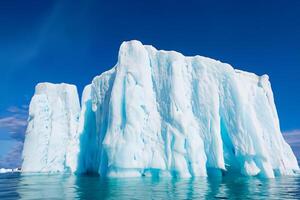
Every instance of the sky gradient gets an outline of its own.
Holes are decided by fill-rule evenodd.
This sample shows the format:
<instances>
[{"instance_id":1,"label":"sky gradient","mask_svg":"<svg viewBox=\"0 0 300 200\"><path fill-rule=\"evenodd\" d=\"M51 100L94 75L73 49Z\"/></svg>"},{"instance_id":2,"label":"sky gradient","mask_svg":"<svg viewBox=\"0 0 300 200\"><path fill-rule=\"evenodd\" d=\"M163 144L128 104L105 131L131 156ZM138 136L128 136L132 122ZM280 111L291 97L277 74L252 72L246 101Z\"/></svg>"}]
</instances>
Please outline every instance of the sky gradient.
<instances>
[{"instance_id":1,"label":"sky gradient","mask_svg":"<svg viewBox=\"0 0 300 200\"><path fill-rule=\"evenodd\" d=\"M33 94L35 85L39 82L70 83L77 85L80 95L84 86L90 83L93 77L111 68L116 62L119 47L122 41L136 39L145 44L150 44L159 49L175 50L187 55L200 55L210 57L230 64L235 68L253 72L259 75L268 74L271 81L282 130L298 155L300 151L300 105L300 84L299 80L300 64L300 1L295 0L285 1L232 1L140 1L136 0L124 1L53 1L49 0L37 1L23 1L5 0L0 2L0 89L1 93L0 104L0 167L14 167L20 165L20 156L26 125L28 105Z\"/></svg>"}]
</instances>

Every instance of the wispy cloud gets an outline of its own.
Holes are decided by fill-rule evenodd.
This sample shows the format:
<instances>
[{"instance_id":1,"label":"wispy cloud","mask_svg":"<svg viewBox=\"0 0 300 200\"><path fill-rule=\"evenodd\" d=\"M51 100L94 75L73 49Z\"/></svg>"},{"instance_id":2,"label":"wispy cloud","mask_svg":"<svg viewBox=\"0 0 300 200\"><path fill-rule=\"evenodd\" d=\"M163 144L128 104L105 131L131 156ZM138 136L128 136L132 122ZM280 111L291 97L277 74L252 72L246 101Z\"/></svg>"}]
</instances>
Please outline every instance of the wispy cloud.
<instances>
[{"instance_id":1,"label":"wispy cloud","mask_svg":"<svg viewBox=\"0 0 300 200\"><path fill-rule=\"evenodd\" d=\"M0 167L9 168L14 168L19 167L21 166L22 158L23 142L19 141L20 142L17 142L7 154L1 158L0 159Z\"/></svg>"},{"instance_id":2,"label":"wispy cloud","mask_svg":"<svg viewBox=\"0 0 300 200\"><path fill-rule=\"evenodd\" d=\"M24 105L20 106L13 106L9 107L6 109L6 113L1 116L0 119L0 128L6 130L9 135L11 139L16 141L16 143L11 149L8 153L0 158L0 167L11 168L20 167L21 165L21 157L23 146L23 142L24 140L27 123L28 111L28 107L27 105Z\"/></svg>"},{"instance_id":3,"label":"wispy cloud","mask_svg":"<svg viewBox=\"0 0 300 200\"><path fill-rule=\"evenodd\" d=\"M28 107L26 107L25 105L20 107L14 106L10 106L12 107L7 108L7 114L4 116L0 117L0 128L7 130L7 131L10 135L10 137L14 139L19 141L23 141L27 124L27 119Z\"/></svg>"},{"instance_id":4,"label":"wispy cloud","mask_svg":"<svg viewBox=\"0 0 300 200\"><path fill-rule=\"evenodd\" d=\"M27 114L28 105L22 105L21 107L15 106L11 106L7 108L7 110L9 113L18 114Z\"/></svg>"},{"instance_id":5,"label":"wispy cloud","mask_svg":"<svg viewBox=\"0 0 300 200\"><path fill-rule=\"evenodd\" d=\"M294 129L296 130L287 131L283 132L283 135L285 139L290 145L294 152L298 160L300 160L300 129Z\"/></svg>"},{"instance_id":6,"label":"wispy cloud","mask_svg":"<svg viewBox=\"0 0 300 200\"><path fill-rule=\"evenodd\" d=\"M296 129L296 130L287 131L283 132L283 135L287 142L292 145L300 145L300 129Z\"/></svg>"}]
</instances>

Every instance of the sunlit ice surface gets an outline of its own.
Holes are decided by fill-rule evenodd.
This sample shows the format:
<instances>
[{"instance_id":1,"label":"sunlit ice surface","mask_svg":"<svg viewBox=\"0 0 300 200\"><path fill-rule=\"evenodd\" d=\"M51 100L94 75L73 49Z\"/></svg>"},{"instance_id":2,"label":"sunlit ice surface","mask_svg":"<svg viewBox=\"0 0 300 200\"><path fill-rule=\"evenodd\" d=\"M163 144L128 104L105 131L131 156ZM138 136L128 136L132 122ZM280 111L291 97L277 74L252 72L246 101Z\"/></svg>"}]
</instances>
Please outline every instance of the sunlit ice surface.
<instances>
[{"instance_id":1,"label":"sunlit ice surface","mask_svg":"<svg viewBox=\"0 0 300 200\"><path fill-rule=\"evenodd\" d=\"M77 176L69 174L31 174L7 173L5 174L0 174L0 199L144 199L237 199L297 199L300 194L300 176L294 176L278 177L271 179L266 179L254 177L230 176L217 177L211 176L207 178L203 177L195 178L173 178L167 177L159 178L155 177L127 178L102 178L98 176Z\"/></svg>"}]
</instances>

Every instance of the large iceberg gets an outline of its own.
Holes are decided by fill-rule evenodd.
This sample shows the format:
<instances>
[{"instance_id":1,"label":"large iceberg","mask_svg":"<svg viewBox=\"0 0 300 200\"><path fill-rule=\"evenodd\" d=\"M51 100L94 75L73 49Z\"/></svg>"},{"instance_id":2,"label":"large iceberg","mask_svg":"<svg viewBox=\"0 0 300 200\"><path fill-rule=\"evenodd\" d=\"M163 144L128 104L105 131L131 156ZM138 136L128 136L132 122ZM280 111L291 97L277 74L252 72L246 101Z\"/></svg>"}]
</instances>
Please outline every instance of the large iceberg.
<instances>
[{"instance_id":1,"label":"large iceberg","mask_svg":"<svg viewBox=\"0 0 300 200\"><path fill-rule=\"evenodd\" d=\"M144 45L138 41L129 41L122 44L119 51L118 62L112 69L94 78L91 84L85 87L83 92L80 111L77 92L75 86L64 84L39 84L31 101L29 123L25 140L22 171L53 172L97 173L102 176L117 177L150 176L175 176L184 177L239 173L243 175L269 177L292 174L299 169L296 159L289 145L285 142L281 133L271 86L267 75L259 76L255 74L233 69L230 65L203 56L187 57L175 51L160 51L151 46Z\"/></svg>"}]
</instances>

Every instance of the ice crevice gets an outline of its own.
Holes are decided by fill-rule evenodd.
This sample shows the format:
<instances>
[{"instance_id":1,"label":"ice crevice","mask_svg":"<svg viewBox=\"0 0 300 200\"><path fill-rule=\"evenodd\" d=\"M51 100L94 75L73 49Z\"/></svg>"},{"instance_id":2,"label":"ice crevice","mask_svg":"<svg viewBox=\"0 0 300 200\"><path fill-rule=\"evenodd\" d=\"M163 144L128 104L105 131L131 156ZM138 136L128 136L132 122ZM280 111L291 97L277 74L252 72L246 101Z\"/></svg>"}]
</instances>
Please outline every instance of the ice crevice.
<instances>
[{"instance_id":1,"label":"ice crevice","mask_svg":"<svg viewBox=\"0 0 300 200\"><path fill-rule=\"evenodd\" d=\"M272 177L292 174L299 169L295 156L290 147L284 140L280 131L280 126L270 82L267 75L258 76L252 73L237 70L228 64L201 56L188 57L174 51L157 50L153 47L134 40L122 43L119 52L117 64L110 70L95 77L91 83L84 88L80 105L76 86L68 84L39 83L36 87L35 94L32 98L29 111L29 119L23 153L22 172L53 172L92 173L110 177L163 176L193 177L198 176L237 174L248 176Z\"/></svg>"}]
</instances>

